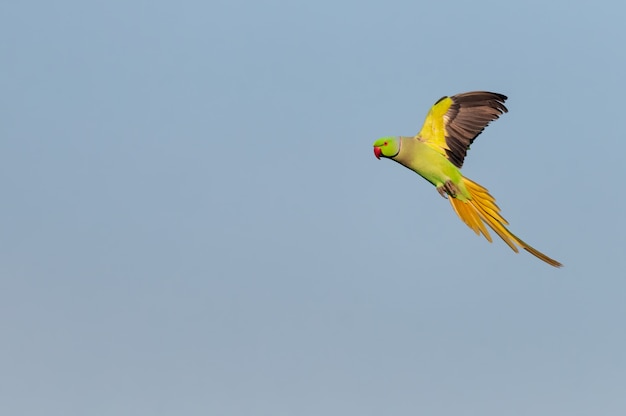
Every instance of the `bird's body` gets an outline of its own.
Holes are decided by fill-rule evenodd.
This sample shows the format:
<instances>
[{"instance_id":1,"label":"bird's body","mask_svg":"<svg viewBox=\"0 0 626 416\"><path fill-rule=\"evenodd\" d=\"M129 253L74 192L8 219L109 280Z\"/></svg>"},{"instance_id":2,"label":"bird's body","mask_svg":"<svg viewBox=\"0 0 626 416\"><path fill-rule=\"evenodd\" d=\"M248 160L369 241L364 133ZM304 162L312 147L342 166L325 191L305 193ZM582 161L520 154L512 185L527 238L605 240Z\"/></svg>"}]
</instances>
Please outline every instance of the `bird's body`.
<instances>
[{"instance_id":1,"label":"bird's body","mask_svg":"<svg viewBox=\"0 0 626 416\"><path fill-rule=\"evenodd\" d=\"M470 145L489 123L508 111L503 104L507 97L501 94L481 91L477 91L442 98L431 108L419 133L413 137L384 137L374 142L374 152L377 158L386 157L412 170L434 185L442 196L448 198L457 215L475 232L483 235L491 242L491 237L485 225L488 226L516 252L519 246L552 266L561 267L561 263L536 250L507 229L508 223L500 214L494 199L485 188L463 176L460 169Z\"/></svg>"},{"instance_id":2,"label":"bird's body","mask_svg":"<svg viewBox=\"0 0 626 416\"><path fill-rule=\"evenodd\" d=\"M462 176L461 172L445 157L414 137L407 137L399 136L401 151L391 159L403 165L418 174L438 188L442 186L447 182L459 183Z\"/></svg>"}]
</instances>

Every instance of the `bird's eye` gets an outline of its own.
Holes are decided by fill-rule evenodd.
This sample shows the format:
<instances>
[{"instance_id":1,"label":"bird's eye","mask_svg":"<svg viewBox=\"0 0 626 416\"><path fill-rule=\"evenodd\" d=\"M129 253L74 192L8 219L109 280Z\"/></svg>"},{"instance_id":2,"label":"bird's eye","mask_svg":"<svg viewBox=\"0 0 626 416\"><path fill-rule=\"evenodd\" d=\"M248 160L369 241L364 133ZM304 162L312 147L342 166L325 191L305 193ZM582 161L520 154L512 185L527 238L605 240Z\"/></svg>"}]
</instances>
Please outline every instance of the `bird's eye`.
<instances>
[{"instance_id":1,"label":"bird's eye","mask_svg":"<svg viewBox=\"0 0 626 416\"><path fill-rule=\"evenodd\" d=\"M388 143L386 140L383 145L386 146L388 145Z\"/></svg>"}]
</instances>

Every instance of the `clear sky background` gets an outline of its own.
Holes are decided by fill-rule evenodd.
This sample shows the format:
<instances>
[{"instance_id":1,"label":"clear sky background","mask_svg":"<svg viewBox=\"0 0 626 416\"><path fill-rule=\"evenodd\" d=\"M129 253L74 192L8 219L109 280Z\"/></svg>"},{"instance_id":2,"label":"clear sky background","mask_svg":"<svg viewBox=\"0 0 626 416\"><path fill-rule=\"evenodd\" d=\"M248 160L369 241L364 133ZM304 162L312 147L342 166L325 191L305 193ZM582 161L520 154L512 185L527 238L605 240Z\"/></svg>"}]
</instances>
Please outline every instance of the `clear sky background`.
<instances>
[{"instance_id":1,"label":"clear sky background","mask_svg":"<svg viewBox=\"0 0 626 416\"><path fill-rule=\"evenodd\" d=\"M0 415L135 415L295 416L398 415L581 415L626 415L626 226L624 105L626 64L626 5L617 1L378 1L115 1L4 1L0 14ZM471 233L429 183L392 162L375 160L371 145L378 136L416 134L429 107L442 96L473 90L489 90L507 94L510 112L486 129L469 152L463 173L491 190L516 234L566 265L556 270L524 252L517 255L499 240L491 244Z\"/></svg>"}]
</instances>

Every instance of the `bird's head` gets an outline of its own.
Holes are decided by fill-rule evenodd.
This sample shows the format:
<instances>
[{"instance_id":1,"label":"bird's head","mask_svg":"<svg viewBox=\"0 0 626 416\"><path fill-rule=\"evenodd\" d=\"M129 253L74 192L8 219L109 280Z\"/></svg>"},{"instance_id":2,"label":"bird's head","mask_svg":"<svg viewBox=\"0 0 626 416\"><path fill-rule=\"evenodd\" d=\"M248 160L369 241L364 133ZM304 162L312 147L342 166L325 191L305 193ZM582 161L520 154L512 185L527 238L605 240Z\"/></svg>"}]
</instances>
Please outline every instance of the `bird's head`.
<instances>
[{"instance_id":1,"label":"bird's head","mask_svg":"<svg viewBox=\"0 0 626 416\"><path fill-rule=\"evenodd\" d=\"M391 158L395 156L399 153L400 147L400 141L399 137L383 137L375 141L373 145L374 147L374 153L377 159L379 159L382 157Z\"/></svg>"}]
</instances>

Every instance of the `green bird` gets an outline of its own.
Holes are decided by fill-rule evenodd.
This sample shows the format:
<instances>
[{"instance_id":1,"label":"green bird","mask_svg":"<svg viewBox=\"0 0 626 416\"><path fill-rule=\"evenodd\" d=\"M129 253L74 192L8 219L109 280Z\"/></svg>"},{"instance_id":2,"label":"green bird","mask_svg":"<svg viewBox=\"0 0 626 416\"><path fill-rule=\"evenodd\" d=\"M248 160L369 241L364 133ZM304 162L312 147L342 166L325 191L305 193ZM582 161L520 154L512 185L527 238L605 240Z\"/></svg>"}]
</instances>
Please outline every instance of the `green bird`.
<instances>
[{"instance_id":1,"label":"green bird","mask_svg":"<svg viewBox=\"0 0 626 416\"><path fill-rule=\"evenodd\" d=\"M489 123L508 111L504 104L507 97L501 94L483 91L475 91L442 98L435 103L428 113L420 132L415 137L382 137L373 143L376 158L388 158L410 169L434 185L441 196L448 199L459 218L478 235L482 235L491 243L492 239L486 225L492 229L513 251L518 252L518 246L552 266L561 267L561 263L551 258L532 247L507 229L508 222L501 216L499 207L486 188L463 176L460 169L471 144Z\"/></svg>"}]
</instances>

